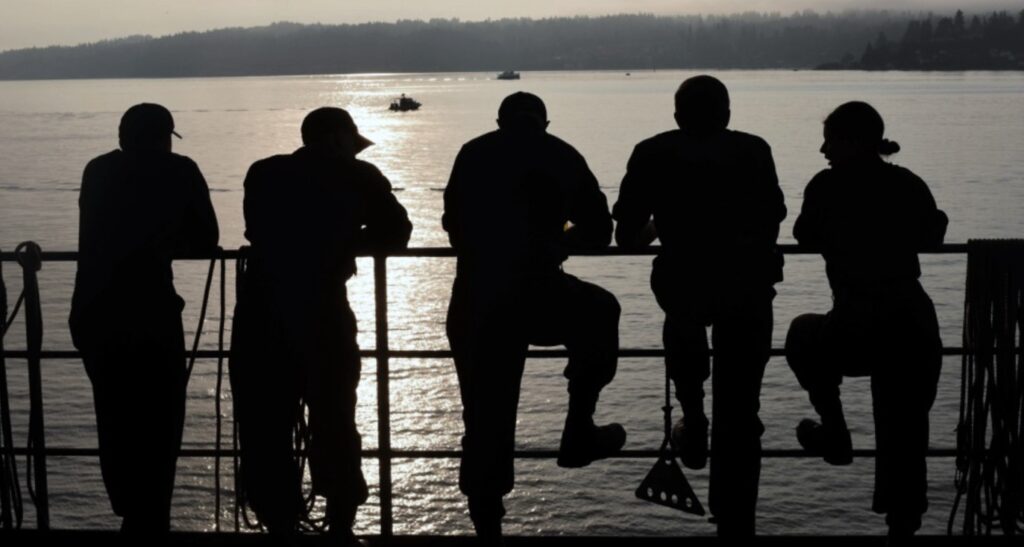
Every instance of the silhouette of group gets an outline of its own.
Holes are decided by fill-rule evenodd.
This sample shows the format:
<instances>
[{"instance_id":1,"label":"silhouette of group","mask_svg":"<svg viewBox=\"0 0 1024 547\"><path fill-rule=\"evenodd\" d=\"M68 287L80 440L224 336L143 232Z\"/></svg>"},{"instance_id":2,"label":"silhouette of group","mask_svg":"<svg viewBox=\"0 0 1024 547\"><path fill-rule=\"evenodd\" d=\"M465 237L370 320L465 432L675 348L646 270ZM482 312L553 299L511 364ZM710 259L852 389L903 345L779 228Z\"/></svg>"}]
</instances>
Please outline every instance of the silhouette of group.
<instances>
[{"instance_id":1,"label":"silhouette of group","mask_svg":"<svg viewBox=\"0 0 1024 547\"><path fill-rule=\"evenodd\" d=\"M549 132L546 105L534 94L517 92L500 102L496 130L472 139L459 150L445 191L442 223L458 260L446 325L462 399L464 429L459 485L481 544L502 544L503 497L513 489L516 415L528 345L567 347L568 410L556 462L564 468L582 467L620 452L627 434L620 424L596 425L593 418L600 393L616 376L620 306L611 292L564 272L563 263L573 251L606 248L613 238L621 248L642 248L660 239L650 284L664 318L665 365L684 415L670 431L684 466L701 470L710 458L710 510L720 536L754 536L761 454L760 389L772 342L774 285L782 280L783 260L776 243L786 210L770 147L761 137L729 129L730 95L722 82L706 74L685 80L674 95L677 127L636 145L612 210L581 153ZM313 492L325 498L327 527L341 545L358 545L351 528L358 508L367 498L355 412L360 366L355 319L345 289L359 253L385 254L406 247L413 227L382 172L356 156L371 143L345 110L325 106L309 113L301 125L302 148L253 163L244 182L245 236L251 245L239 277L229 373L241 448L239 488L262 524L285 544L293 542L305 506L295 444L301 436L311 465ZM805 314L792 321L786 341L786 359L821 419L801 421L796 438L807 452L837 466L851 463L853 451L838 392L843 376L870 376L877 448L873 510L885 514L891 537L913 535L926 509L928 416L936 391L942 352L934 306L921 287L917 253L942 244L947 222L921 178L882 159L900 148L885 138L882 117L866 102L839 105L825 120L822 151L830 165L808 183L793 237L824 257L834 305L826 315ZM171 258L216 249L219 232L205 181L194 161L171 152L174 120L163 106L145 103L131 107L120 120L120 149L96 158L86 168L81 189L79 261L69 326L94 390L103 480L125 535L166 533L182 433L187 378L181 316L184 301L174 292ZM704 408L704 382L712 377L710 416ZM882 347L869 355L859 351L867 337Z\"/></svg>"}]
</instances>

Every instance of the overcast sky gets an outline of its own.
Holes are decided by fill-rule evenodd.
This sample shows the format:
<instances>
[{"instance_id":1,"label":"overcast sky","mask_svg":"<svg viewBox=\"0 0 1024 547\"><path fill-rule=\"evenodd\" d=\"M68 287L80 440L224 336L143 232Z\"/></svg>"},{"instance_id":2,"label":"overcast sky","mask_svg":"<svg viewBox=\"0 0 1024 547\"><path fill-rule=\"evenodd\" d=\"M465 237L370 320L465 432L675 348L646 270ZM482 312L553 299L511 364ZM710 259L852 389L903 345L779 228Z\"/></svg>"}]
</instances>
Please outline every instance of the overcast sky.
<instances>
[{"instance_id":1,"label":"overcast sky","mask_svg":"<svg viewBox=\"0 0 1024 547\"><path fill-rule=\"evenodd\" d=\"M774 11L789 13L795 10L812 9L817 11L857 9L924 10L949 11L961 6L977 9L982 5L1020 5L1009 0L911 0L162 0L0 0L0 51L23 47L81 43L136 34L164 35L187 30L205 30L229 26L255 26L283 20L308 23L345 23L455 17L465 20L511 17L542 17L646 12L660 14L728 13L742 11Z\"/></svg>"}]
</instances>

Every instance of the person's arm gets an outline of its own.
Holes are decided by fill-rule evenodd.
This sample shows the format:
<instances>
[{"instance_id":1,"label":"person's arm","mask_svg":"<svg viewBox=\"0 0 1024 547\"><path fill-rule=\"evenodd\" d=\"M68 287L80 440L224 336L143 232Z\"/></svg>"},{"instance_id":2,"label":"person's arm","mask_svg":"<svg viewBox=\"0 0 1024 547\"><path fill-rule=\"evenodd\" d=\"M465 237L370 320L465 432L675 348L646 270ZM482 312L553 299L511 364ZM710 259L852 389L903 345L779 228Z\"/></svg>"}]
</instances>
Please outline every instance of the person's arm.
<instances>
[{"instance_id":1,"label":"person's arm","mask_svg":"<svg viewBox=\"0 0 1024 547\"><path fill-rule=\"evenodd\" d=\"M939 209L933 196L926 183L914 174L914 187L916 196L915 201L920 204L921 210L919 214L920 222L917 245L919 250L928 250L936 248L943 243L949 221L947 214Z\"/></svg>"},{"instance_id":2,"label":"person's arm","mask_svg":"<svg viewBox=\"0 0 1024 547\"><path fill-rule=\"evenodd\" d=\"M412 228L406 209L399 203L392 190L392 186L388 180L379 170L366 164L370 170L367 206L357 248L359 252L378 253L399 250L406 248L410 239Z\"/></svg>"},{"instance_id":3,"label":"person's arm","mask_svg":"<svg viewBox=\"0 0 1024 547\"><path fill-rule=\"evenodd\" d=\"M448 183L444 190L443 201L442 227L448 234L449 242L452 248L457 248L460 241L459 200L458 195L466 170L466 157L463 148L456 157Z\"/></svg>"},{"instance_id":4,"label":"person's arm","mask_svg":"<svg viewBox=\"0 0 1024 547\"><path fill-rule=\"evenodd\" d=\"M800 245L805 247L812 251L821 251L825 241L824 226L824 215L822 199L822 192L827 170L815 176L808 184L804 191L803 201L800 213L794 225L793 235Z\"/></svg>"},{"instance_id":5,"label":"person's arm","mask_svg":"<svg viewBox=\"0 0 1024 547\"><path fill-rule=\"evenodd\" d=\"M758 183L756 187L758 194L756 203L759 205L760 221L757 229L767 243L774 246L777 241L781 222L785 219L787 212L784 196L780 186L771 150L767 143L763 143L758 155L757 163Z\"/></svg>"},{"instance_id":6,"label":"person's arm","mask_svg":"<svg viewBox=\"0 0 1024 547\"><path fill-rule=\"evenodd\" d=\"M647 247L657 238L657 232L651 219L653 208L646 190L652 182L648 174L650 158L646 158L640 146L636 146L627 164L627 171L621 183L618 198L613 209L613 216L616 222L615 239L618 246L627 249Z\"/></svg>"},{"instance_id":7,"label":"person's arm","mask_svg":"<svg viewBox=\"0 0 1024 547\"><path fill-rule=\"evenodd\" d=\"M579 176L574 194L569 200L568 219L572 224L565 231L563 237L563 245L570 249L603 249L611 244L613 224L606 197L600 189L598 181L582 156L577 156L578 165L575 169Z\"/></svg>"},{"instance_id":8,"label":"person's arm","mask_svg":"<svg viewBox=\"0 0 1024 547\"><path fill-rule=\"evenodd\" d=\"M94 160L88 164L83 172L82 181L78 203L79 207L79 220L78 243L79 261L86 258L95 256L98 250L96 246L102 240L93 234L99 229L97 223L101 217L99 192L96 187L98 176L96 172L98 168Z\"/></svg>"},{"instance_id":9,"label":"person's arm","mask_svg":"<svg viewBox=\"0 0 1024 547\"><path fill-rule=\"evenodd\" d=\"M186 213L185 226L185 252L194 253L208 252L216 249L219 239L219 227L210 197L208 185L197 165L189 161L187 174L192 192Z\"/></svg>"}]
</instances>

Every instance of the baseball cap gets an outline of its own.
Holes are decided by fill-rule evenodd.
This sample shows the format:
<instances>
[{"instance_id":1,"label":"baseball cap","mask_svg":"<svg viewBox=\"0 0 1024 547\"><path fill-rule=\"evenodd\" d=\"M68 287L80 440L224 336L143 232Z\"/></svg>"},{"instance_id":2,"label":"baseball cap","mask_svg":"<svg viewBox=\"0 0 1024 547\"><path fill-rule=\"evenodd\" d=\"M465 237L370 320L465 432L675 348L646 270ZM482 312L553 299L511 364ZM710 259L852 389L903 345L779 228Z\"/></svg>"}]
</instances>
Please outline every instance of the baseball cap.
<instances>
[{"instance_id":1,"label":"baseball cap","mask_svg":"<svg viewBox=\"0 0 1024 547\"><path fill-rule=\"evenodd\" d=\"M374 144L373 142L360 134L356 125L351 116L346 110L335 107L322 107L312 111L304 118L301 128L302 139L305 144L313 143L340 129L348 132L354 137L357 153Z\"/></svg>"},{"instance_id":2,"label":"baseball cap","mask_svg":"<svg viewBox=\"0 0 1024 547\"><path fill-rule=\"evenodd\" d=\"M137 142L150 141L171 134L180 139L181 135L174 130L174 120L169 110L161 105L152 103L140 103L129 108L122 116L119 127L119 137L122 142Z\"/></svg>"}]
</instances>

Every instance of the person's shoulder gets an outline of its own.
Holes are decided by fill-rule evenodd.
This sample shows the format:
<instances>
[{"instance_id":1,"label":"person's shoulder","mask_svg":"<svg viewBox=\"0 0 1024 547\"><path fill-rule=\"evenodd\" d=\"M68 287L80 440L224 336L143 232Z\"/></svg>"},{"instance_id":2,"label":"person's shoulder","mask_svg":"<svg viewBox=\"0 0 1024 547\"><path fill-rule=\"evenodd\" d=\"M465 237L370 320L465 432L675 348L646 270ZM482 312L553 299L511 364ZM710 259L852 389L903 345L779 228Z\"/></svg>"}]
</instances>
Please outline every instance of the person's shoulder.
<instances>
[{"instance_id":1,"label":"person's shoulder","mask_svg":"<svg viewBox=\"0 0 1024 547\"><path fill-rule=\"evenodd\" d=\"M194 160L187 156L171 152L166 157L166 161L173 166L185 170L199 170L198 164Z\"/></svg>"},{"instance_id":2,"label":"person's shoulder","mask_svg":"<svg viewBox=\"0 0 1024 547\"><path fill-rule=\"evenodd\" d=\"M545 132L542 137L543 144L556 152L568 156L583 158L582 157L581 153L571 144L558 136Z\"/></svg>"},{"instance_id":3,"label":"person's shoulder","mask_svg":"<svg viewBox=\"0 0 1024 547\"><path fill-rule=\"evenodd\" d=\"M736 130L726 130L727 138L737 145L751 150L770 151L770 146L765 139L757 135Z\"/></svg>"},{"instance_id":4,"label":"person's shoulder","mask_svg":"<svg viewBox=\"0 0 1024 547\"><path fill-rule=\"evenodd\" d=\"M683 132L679 129L675 129L662 132L641 141L636 146L636 150L648 151L652 151L664 149L672 149L677 147L679 142L683 139Z\"/></svg>"},{"instance_id":5,"label":"person's shoulder","mask_svg":"<svg viewBox=\"0 0 1024 547\"><path fill-rule=\"evenodd\" d=\"M487 148L488 147L497 145L501 139L501 135L497 129L477 136L464 143L461 148L464 151L469 151Z\"/></svg>"},{"instance_id":6,"label":"person's shoulder","mask_svg":"<svg viewBox=\"0 0 1024 547\"><path fill-rule=\"evenodd\" d=\"M823 189L827 189L831 180L836 176L836 172L831 168L824 168L813 176L804 189L804 195L820 193Z\"/></svg>"},{"instance_id":7,"label":"person's shoulder","mask_svg":"<svg viewBox=\"0 0 1024 547\"><path fill-rule=\"evenodd\" d=\"M356 158L352 163L352 169L357 175L374 179L385 179L385 177L378 167L373 163Z\"/></svg>"},{"instance_id":8,"label":"person's shoulder","mask_svg":"<svg viewBox=\"0 0 1024 547\"><path fill-rule=\"evenodd\" d=\"M249 169L250 173L256 173L265 172L271 170L286 168L290 166L294 163L294 154L279 154L259 159L255 161L251 164Z\"/></svg>"},{"instance_id":9,"label":"person's shoulder","mask_svg":"<svg viewBox=\"0 0 1024 547\"><path fill-rule=\"evenodd\" d=\"M92 158L87 164L85 169L89 170L101 169L109 166L113 166L124 161L124 154L120 149L116 149Z\"/></svg>"}]
</instances>

